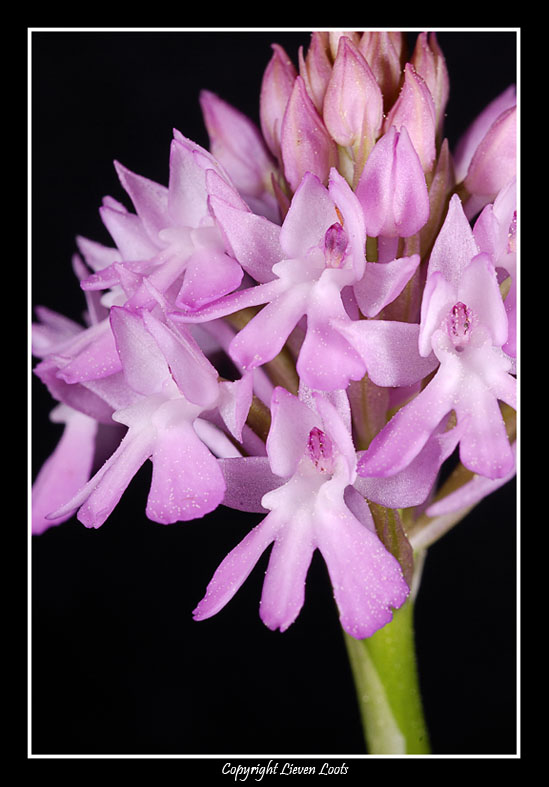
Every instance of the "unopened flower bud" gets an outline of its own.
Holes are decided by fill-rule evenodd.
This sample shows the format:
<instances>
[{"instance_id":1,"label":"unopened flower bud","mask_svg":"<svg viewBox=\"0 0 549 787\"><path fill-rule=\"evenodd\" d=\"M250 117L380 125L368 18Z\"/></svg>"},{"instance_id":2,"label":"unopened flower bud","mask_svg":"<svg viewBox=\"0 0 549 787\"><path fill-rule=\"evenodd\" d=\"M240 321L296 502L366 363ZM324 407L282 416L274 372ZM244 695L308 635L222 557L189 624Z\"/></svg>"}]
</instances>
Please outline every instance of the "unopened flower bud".
<instances>
[{"instance_id":1,"label":"unopened flower bud","mask_svg":"<svg viewBox=\"0 0 549 787\"><path fill-rule=\"evenodd\" d=\"M367 235L374 237L408 237L418 232L427 222L429 215L429 198L423 170L418 156L412 144L406 127L402 126L399 131L393 126L378 141L368 158L355 192L363 208Z\"/></svg>"},{"instance_id":2,"label":"unopened flower bud","mask_svg":"<svg viewBox=\"0 0 549 787\"><path fill-rule=\"evenodd\" d=\"M284 49L279 44L272 44L273 54L266 68L263 76L260 95L260 123L262 132L267 145L275 157L280 158L280 131L283 117L293 86L297 73L294 65Z\"/></svg>"},{"instance_id":3,"label":"unopened flower bud","mask_svg":"<svg viewBox=\"0 0 549 787\"><path fill-rule=\"evenodd\" d=\"M437 137L441 138L446 106L449 96L449 77L444 56L434 33L421 32L418 37L411 62L416 71L424 80L432 96L435 108Z\"/></svg>"},{"instance_id":4,"label":"unopened flower bud","mask_svg":"<svg viewBox=\"0 0 549 787\"><path fill-rule=\"evenodd\" d=\"M339 43L342 37L345 37L352 41L356 45L358 45L360 38L360 34L355 31L345 31L331 31L329 34L329 43L331 56L334 61L336 59L339 47Z\"/></svg>"},{"instance_id":5,"label":"unopened flower bud","mask_svg":"<svg viewBox=\"0 0 549 787\"><path fill-rule=\"evenodd\" d=\"M332 70L332 63L329 53L329 37L327 32L312 32L311 41L305 57L301 46L298 53L299 63L299 73L305 83L307 90L319 114L322 110L325 94Z\"/></svg>"},{"instance_id":6,"label":"unopened flower bud","mask_svg":"<svg viewBox=\"0 0 549 787\"><path fill-rule=\"evenodd\" d=\"M274 168L274 164L259 130L251 120L234 107L209 91L203 90L200 95L200 103L210 140L210 151L220 164L226 169L240 193L247 195L261 196L265 190L270 188L271 174Z\"/></svg>"},{"instance_id":7,"label":"unopened flower bud","mask_svg":"<svg viewBox=\"0 0 549 787\"><path fill-rule=\"evenodd\" d=\"M425 82L419 75L411 64L407 63L405 67L405 75L403 87L396 102L385 121L384 127L385 131L394 125L398 129L405 126L422 165L424 172L430 172L434 163L436 155L435 133L436 129L436 118L434 102L430 92Z\"/></svg>"},{"instance_id":8,"label":"unopened flower bud","mask_svg":"<svg viewBox=\"0 0 549 787\"><path fill-rule=\"evenodd\" d=\"M473 155L464 183L465 189L473 197L474 208L467 209L468 216L477 211L482 207L495 199L500 190L512 180L516 172L516 105L502 113L492 125Z\"/></svg>"},{"instance_id":9,"label":"unopened flower bud","mask_svg":"<svg viewBox=\"0 0 549 787\"><path fill-rule=\"evenodd\" d=\"M299 75L295 81L283 120L281 132L281 149L285 176L291 188L295 191L305 173L310 172L317 176L322 182L326 182L331 168L337 164L337 149L336 144L329 134L308 93L303 79Z\"/></svg>"},{"instance_id":10,"label":"unopened flower bud","mask_svg":"<svg viewBox=\"0 0 549 787\"><path fill-rule=\"evenodd\" d=\"M358 173L362 170L365 161L378 136L383 121L383 97L374 75L366 61L349 38L344 36L339 39L338 53L334 63L324 102L323 115L326 126L332 137L339 145L352 148Z\"/></svg>"},{"instance_id":11,"label":"unopened flower bud","mask_svg":"<svg viewBox=\"0 0 549 787\"><path fill-rule=\"evenodd\" d=\"M403 44L402 33L398 32L364 32L358 45L359 50L366 60L375 77L383 95L384 108L387 112L397 99L403 70L402 58Z\"/></svg>"},{"instance_id":12,"label":"unopened flower bud","mask_svg":"<svg viewBox=\"0 0 549 787\"><path fill-rule=\"evenodd\" d=\"M488 104L469 126L459 140L453 153L456 182L461 183L465 179L470 164L474 154L481 142L497 119L507 110L516 106L516 89L515 84L511 85Z\"/></svg>"}]
</instances>

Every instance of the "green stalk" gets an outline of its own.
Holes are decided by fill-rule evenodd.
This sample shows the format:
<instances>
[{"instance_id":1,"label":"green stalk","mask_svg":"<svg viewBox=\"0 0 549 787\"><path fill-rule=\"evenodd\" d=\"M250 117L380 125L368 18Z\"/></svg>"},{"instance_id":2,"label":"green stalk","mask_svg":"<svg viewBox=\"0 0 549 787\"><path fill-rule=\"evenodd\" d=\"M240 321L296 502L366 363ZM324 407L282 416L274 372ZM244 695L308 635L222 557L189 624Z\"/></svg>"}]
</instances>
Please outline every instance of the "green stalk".
<instances>
[{"instance_id":1,"label":"green stalk","mask_svg":"<svg viewBox=\"0 0 549 787\"><path fill-rule=\"evenodd\" d=\"M429 740L424 718L416 665L413 618L413 600L409 599L400 609L395 611L392 621L366 640L357 640L343 632L355 683L368 754L430 754Z\"/></svg>"}]
</instances>

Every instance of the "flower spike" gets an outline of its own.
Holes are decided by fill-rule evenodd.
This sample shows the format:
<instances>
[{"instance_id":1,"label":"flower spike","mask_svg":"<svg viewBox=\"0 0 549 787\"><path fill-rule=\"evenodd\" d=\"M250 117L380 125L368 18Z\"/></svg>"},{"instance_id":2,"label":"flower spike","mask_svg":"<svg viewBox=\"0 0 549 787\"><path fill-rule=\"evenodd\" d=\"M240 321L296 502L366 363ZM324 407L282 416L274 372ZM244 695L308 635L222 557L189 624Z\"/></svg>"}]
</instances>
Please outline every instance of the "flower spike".
<instances>
[{"instance_id":1,"label":"flower spike","mask_svg":"<svg viewBox=\"0 0 549 787\"><path fill-rule=\"evenodd\" d=\"M197 520L208 529L208 516L220 506L260 514L258 524L221 560L193 614L197 621L217 615L235 595L266 550L271 550L261 595L259 617L270 630L286 631L303 609L308 569L317 550L325 563L341 625L354 658L377 657L406 621L419 580L422 550L480 500L513 478L517 469L517 319L518 263L516 151L517 101L513 85L478 115L454 150L443 134L450 86L446 60L434 33L420 32L409 57L407 35L398 31L313 31L308 49L299 48L297 69L281 45L273 43L259 94L259 125L208 88L198 94L210 149L172 130L167 186L113 163L130 205L106 195L98 209L112 245L77 236L72 268L86 299L81 323L39 306L32 341L36 375L57 403L49 418L64 425L60 441L37 475L33 489L33 533L37 535L74 517L87 528L101 528L143 466L151 463L143 511L151 521L166 525ZM390 662L379 671L385 715L399 707L400 680L385 683ZM378 727L398 750L409 750L396 714ZM390 622L392 627L369 643L354 642L371 637Z\"/></svg>"}]
</instances>

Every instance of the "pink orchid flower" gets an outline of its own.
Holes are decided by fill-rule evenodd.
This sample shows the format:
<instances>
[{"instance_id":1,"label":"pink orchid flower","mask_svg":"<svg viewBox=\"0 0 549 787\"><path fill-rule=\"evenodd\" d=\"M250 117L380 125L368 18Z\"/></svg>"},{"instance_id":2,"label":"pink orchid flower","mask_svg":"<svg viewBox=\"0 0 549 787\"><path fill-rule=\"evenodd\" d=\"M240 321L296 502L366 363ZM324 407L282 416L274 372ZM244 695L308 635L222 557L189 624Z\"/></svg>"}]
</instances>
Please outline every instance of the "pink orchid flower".
<instances>
[{"instance_id":1,"label":"pink orchid flower","mask_svg":"<svg viewBox=\"0 0 549 787\"><path fill-rule=\"evenodd\" d=\"M114 410L112 420L127 427L126 433L117 449L90 480L69 500L50 515L53 519L78 511L78 517L87 527L99 527L109 516L136 472L147 459L152 459L153 471L146 512L151 520L166 524L198 518L215 509L224 496L225 484L214 455L234 455L238 453L224 433L202 415L218 409L224 413L238 440L251 402L251 378L244 378L234 383L220 383L216 371L190 336L146 310L135 312L123 307L112 307L110 319L124 378L118 380L127 404Z\"/></svg>"},{"instance_id":2,"label":"pink orchid flower","mask_svg":"<svg viewBox=\"0 0 549 787\"><path fill-rule=\"evenodd\" d=\"M305 385L320 390L344 389L350 380L360 380L365 372L364 362L342 334L331 323L351 321L350 313L358 317L357 305L365 315L373 316L400 293L420 263L418 255L396 259L384 264L366 263L364 251L366 238L363 211L356 195L338 172L332 170L327 188L316 176L307 172L296 191L285 219L281 227L255 215L217 193L220 179L209 173L211 187L210 206L224 237L229 251L249 273L262 283L235 292L198 310L174 312L172 319L189 323L206 321L231 314L246 307L268 304L236 335L229 348L230 356L245 369L253 369L273 359L281 350L290 335L303 318L307 318L305 334L297 362L298 374Z\"/></svg>"},{"instance_id":3,"label":"pink orchid flower","mask_svg":"<svg viewBox=\"0 0 549 787\"><path fill-rule=\"evenodd\" d=\"M84 291L103 290L113 287L122 288L125 296L120 305L126 303L133 308L145 307L154 303L147 283L173 301L176 296L190 308L195 308L237 288L242 280L243 272L237 262L225 253L222 239L209 212L205 184L206 171L213 168L224 178L230 178L222 167L208 152L175 131L171 146L169 183L166 187L134 173L115 161L115 166L121 182L137 212L132 214L117 200L107 196L100 210L101 217L116 246L115 250L80 241L80 250L94 272L81 283Z\"/></svg>"},{"instance_id":4,"label":"pink orchid flower","mask_svg":"<svg viewBox=\"0 0 549 787\"><path fill-rule=\"evenodd\" d=\"M225 501L242 509L268 511L267 515L220 564L194 614L195 620L203 620L216 614L230 601L251 572L263 552L274 542L263 587L259 616L269 628L284 631L295 621L303 605L306 576L314 551L318 548L326 562L343 628L355 638L368 637L392 618L392 610L404 603L409 591L398 562L386 549L378 538L368 504L353 486L356 477L356 455L352 440L345 392L328 395L313 393L304 398L295 397L282 388L276 388L271 403L273 419L267 442L267 456L222 461L230 492Z\"/></svg>"},{"instance_id":5,"label":"pink orchid flower","mask_svg":"<svg viewBox=\"0 0 549 787\"><path fill-rule=\"evenodd\" d=\"M442 419L454 410L462 433L459 441L461 462L470 470L491 479L505 477L514 467L514 458L498 403L502 401L516 409L516 380L512 373L512 361L502 349L508 338L508 320L494 267L488 254L480 252L459 199L456 194L451 200L446 220L438 236L430 258L422 306L418 338L419 355L425 359L435 356L439 364L435 376L417 396L399 410L373 440L359 465L359 473L368 476L388 476L398 472L416 457Z\"/></svg>"}]
</instances>

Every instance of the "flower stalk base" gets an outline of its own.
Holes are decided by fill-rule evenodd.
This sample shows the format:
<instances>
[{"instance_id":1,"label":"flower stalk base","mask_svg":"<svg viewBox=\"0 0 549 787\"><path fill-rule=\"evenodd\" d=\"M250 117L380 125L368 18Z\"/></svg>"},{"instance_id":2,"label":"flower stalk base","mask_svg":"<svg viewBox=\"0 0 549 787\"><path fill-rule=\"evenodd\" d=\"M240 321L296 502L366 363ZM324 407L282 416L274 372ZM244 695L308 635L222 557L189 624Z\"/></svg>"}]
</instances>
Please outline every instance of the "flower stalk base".
<instances>
[{"instance_id":1,"label":"flower stalk base","mask_svg":"<svg viewBox=\"0 0 549 787\"><path fill-rule=\"evenodd\" d=\"M413 617L414 613L413 601L409 600L395 613L392 621L369 638L362 640L354 639L344 632L344 636L355 684L368 753L390 755L430 754L429 738L424 718L416 664Z\"/></svg>"}]
</instances>

